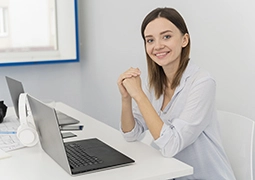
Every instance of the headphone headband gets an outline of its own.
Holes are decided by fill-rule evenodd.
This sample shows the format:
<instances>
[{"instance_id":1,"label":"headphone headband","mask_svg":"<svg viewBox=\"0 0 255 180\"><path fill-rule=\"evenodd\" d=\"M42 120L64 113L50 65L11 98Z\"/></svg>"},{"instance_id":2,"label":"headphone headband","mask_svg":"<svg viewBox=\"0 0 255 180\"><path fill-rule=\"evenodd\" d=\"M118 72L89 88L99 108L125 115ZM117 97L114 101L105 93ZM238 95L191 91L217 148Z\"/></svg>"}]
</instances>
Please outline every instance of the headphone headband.
<instances>
[{"instance_id":1,"label":"headphone headband","mask_svg":"<svg viewBox=\"0 0 255 180\"><path fill-rule=\"evenodd\" d=\"M33 124L27 120L27 114L28 106L27 93L21 93L19 97L19 115L20 125L17 130L17 136L22 144L25 146L33 146L37 144L39 140L37 131Z\"/></svg>"},{"instance_id":2,"label":"headphone headband","mask_svg":"<svg viewBox=\"0 0 255 180\"><path fill-rule=\"evenodd\" d=\"M19 100L18 105L19 109L18 113L19 111L19 116L20 124L26 124L27 126L27 106L26 108L27 104L27 93L21 93L19 96Z\"/></svg>"}]
</instances>

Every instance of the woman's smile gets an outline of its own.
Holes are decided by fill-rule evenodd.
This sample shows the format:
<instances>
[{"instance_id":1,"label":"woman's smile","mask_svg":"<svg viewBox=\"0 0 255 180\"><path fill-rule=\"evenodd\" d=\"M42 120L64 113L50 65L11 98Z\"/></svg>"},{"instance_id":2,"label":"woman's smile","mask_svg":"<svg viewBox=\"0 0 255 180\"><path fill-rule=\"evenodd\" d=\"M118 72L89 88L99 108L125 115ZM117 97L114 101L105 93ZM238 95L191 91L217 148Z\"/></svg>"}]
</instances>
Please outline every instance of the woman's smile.
<instances>
[{"instance_id":1,"label":"woman's smile","mask_svg":"<svg viewBox=\"0 0 255 180\"><path fill-rule=\"evenodd\" d=\"M166 57L170 52L171 51L168 51L164 52L159 52L154 54L157 58L162 59Z\"/></svg>"}]
</instances>

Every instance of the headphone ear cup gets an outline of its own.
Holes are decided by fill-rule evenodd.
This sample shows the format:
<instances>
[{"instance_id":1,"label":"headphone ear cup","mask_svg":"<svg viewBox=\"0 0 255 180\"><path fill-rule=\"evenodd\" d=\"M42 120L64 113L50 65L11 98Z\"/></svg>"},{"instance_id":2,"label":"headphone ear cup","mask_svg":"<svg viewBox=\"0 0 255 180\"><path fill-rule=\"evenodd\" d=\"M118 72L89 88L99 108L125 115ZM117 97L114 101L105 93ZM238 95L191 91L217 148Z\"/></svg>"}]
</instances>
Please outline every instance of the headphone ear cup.
<instances>
[{"instance_id":1,"label":"headphone ear cup","mask_svg":"<svg viewBox=\"0 0 255 180\"><path fill-rule=\"evenodd\" d=\"M29 146L27 147L33 146L37 144L39 140L37 132L35 128L32 123L27 122L29 123L25 124L22 124L18 127L17 132L17 136L20 141L24 146Z\"/></svg>"}]
</instances>

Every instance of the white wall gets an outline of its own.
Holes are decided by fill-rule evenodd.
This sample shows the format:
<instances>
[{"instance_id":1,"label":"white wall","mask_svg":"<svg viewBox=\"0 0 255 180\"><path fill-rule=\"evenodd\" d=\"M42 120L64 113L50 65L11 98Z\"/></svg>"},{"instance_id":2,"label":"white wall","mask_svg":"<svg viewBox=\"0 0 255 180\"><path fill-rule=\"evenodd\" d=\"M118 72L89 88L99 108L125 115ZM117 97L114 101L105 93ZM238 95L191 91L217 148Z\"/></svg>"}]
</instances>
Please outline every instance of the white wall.
<instances>
[{"instance_id":1,"label":"white wall","mask_svg":"<svg viewBox=\"0 0 255 180\"><path fill-rule=\"evenodd\" d=\"M79 63L64 63L62 64L40 65L33 65L5 67L0 67L0 100L4 100L7 106L12 106L11 100L4 76L9 76L18 80L24 83L23 84L25 91L38 98L42 100L51 100L62 101L69 105L74 107L82 111L81 88L82 83L81 78L81 68Z\"/></svg>"},{"instance_id":2,"label":"white wall","mask_svg":"<svg viewBox=\"0 0 255 180\"><path fill-rule=\"evenodd\" d=\"M53 99L62 101L118 129L120 114L120 97L116 83L119 74L131 66L138 67L142 70L143 80L146 76L146 63L143 44L140 32L140 25L145 15L154 8L167 6L176 8L182 14L186 21L191 35L192 43L192 48L191 59L213 74L217 82L217 108L238 113L246 116L255 120L255 94L255 85L254 81L255 77L255 62L254 57L255 29L254 19L255 15L254 7L255 3L253 0L220 0L208 1L198 0L194 1L180 0L139 0L120 1L118 0L79 0L80 34L80 47L81 59L80 63L27 66L0 67L0 99L5 99L9 106L11 105L9 95L4 78L5 74L23 81L26 90L37 97L43 99Z\"/></svg>"}]
</instances>

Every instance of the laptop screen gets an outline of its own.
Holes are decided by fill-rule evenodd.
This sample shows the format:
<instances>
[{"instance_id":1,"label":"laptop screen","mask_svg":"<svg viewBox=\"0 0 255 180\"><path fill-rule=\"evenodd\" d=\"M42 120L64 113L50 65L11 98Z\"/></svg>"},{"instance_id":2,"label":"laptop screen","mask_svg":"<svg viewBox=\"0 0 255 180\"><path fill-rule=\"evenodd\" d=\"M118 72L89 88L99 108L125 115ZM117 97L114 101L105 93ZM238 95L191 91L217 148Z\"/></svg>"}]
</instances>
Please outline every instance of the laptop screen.
<instances>
[{"instance_id":1,"label":"laptop screen","mask_svg":"<svg viewBox=\"0 0 255 180\"><path fill-rule=\"evenodd\" d=\"M27 95L28 100L34 120L37 130L41 145L44 151L53 159L64 169L68 172L70 172L70 170L64 147L63 141L59 127L58 121L56 115L55 109L52 108L48 106L40 101L29 95Z\"/></svg>"},{"instance_id":2,"label":"laptop screen","mask_svg":"<svg viewBox=\"0 0 255 180\"><path fill-rule=\"evenodd\" d=\"M15 111L17 117L19 118L19 110L18 110L19 96L20 94L25 92L23 87L22 83L16 80L6 76L6 80L9 90L10 94L13 104Z\"/></svg>"}]
</instances>

